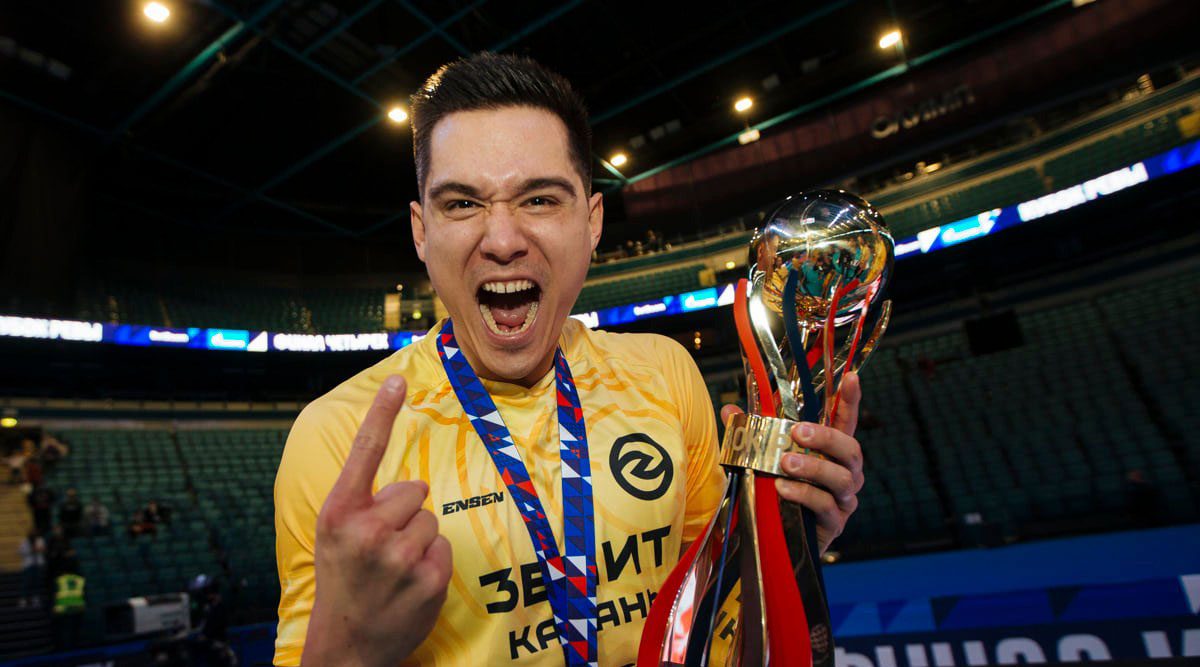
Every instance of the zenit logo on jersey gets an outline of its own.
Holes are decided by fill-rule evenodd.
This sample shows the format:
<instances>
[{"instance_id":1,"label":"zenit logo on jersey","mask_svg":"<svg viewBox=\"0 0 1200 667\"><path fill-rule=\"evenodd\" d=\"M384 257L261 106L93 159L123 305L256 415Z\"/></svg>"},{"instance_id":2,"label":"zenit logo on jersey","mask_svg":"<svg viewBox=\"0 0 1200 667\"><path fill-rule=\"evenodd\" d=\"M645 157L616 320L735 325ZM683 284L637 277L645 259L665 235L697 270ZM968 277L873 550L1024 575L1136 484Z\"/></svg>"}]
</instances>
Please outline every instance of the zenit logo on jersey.
<instances>
[{"instance_id":1,"label":"zenit logo on jersey","mask_svg":"<svg viewBox=\"0 0 1200 667\"><path fill-rule=\"evenodd\" d=\"M390 374L404 375L410 388L376 480L377 489L398 480L423 479L430 485L429 508L439 516L439 530L452 543L454 568L448 598L432 633L406 664L471 666L515 659L523 665L561 665L563 660L546 591L528 533L504 483L451 388L431 336L396 353L312 403L299 417L287 444L276 485L278 553L282 591L275 665L299 665L314 591L312 548L316 518L379 384ZM596 597L600 665L623 665L635 661L641 630L653 596L678 559L681 546L700 534L720 499L724 479L716 460L716 424L707 389L688 352L670 339L653 335L594 332L569 319L559 342L571 370L586 422L592 475L598 583ZM483 381L520 452L558 544L563 544L562 491L554 377L553 371L531 388L500 382Z\"/></svg>"}]
</instances>

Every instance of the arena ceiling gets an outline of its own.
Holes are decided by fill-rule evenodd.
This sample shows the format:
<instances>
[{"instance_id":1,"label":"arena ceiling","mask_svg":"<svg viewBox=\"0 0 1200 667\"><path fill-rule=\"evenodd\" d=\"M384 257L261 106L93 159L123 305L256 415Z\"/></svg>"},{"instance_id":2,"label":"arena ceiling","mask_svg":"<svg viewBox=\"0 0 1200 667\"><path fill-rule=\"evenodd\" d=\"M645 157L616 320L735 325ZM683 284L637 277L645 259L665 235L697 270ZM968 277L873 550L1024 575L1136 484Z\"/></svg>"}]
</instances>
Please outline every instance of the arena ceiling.
<instances>
[{"instance_id":1,"label":"arena ceiling","mask_svg":"<svg viewBox=\"0 0 1200 667\"><path fill-rule=\"evenodd\" d=\"M1066 0L841 0L833 2L708 2L436 0L162 0L172 13L163 24L146 19L143 0L16 0L0 5L0 101L57 126L86 149L94 174L92 210L109 236L153 231L182 239L214 235L271 239L317 238L359 243L398 238L407 226L406 203L415 196L409 127L387 118L437 66L468 53L487 50L529 54L568 76L582 91L594 116L596 186L612 193L609 224L620 224L619 190L624 180L693 154L751 123L835 93L914 56L943 49L975 34L1020 30L1072 6ZM903 32L902 48L879 48L880 36L897 27ZM745 95L754 100L746 115L735 113L734 102ZM618 170L604 163L619 151L629 158Z\"/></svg>"}]
</instances>

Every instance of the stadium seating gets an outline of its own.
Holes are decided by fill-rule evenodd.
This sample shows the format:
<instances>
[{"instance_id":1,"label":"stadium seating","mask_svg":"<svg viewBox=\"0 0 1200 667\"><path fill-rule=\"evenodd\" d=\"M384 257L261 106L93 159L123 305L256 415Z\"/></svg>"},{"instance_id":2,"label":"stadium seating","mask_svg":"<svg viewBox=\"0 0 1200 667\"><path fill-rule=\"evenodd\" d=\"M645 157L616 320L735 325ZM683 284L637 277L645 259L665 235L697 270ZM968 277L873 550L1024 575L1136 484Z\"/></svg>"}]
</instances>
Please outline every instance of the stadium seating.
<instances>
[{"instance_id":1,"label":"stadium seating","mask_svg":"<svg viewBox=\"0 0 1200 667\"><path fill-rule=\"evenodd\" d=\"M886 214L885 218L894 237L898 239L909 237L924 229L941 224L954 221L995 208L1013 204L1033 198L1046 190L1044 184L1033 167L1030 167L971 186L928 198L917 203Z\"/></svg>"},{"instance_id":2,"label":"stadium seating","mask_svg":"<svg viewBox=\"0 0 1200 667\"><path fill-rule=\"evenodd\" d=\"M72 543L87 581L88 613L86 625L88 637L96 640L102 631L103 605L137 595L186 590L187 581L197 573L219 571L214 552L209 547L208 528L195 510L188 490L187 471L183 468L171 433L163 430L67 430L58 435L71 446L71 455L58 464L48 481L59 492L75 487L85 504L98 497L110 510L111 535L76 538ZM171 510L171 519L156 536L132 538L126 530L135 512L152 499Z\"/></svg>"},{"instance_id":3,"label":"stadium seating","mask_svg":"<svg viewBox=\"0 0 1200 667\"><path fill-rule=\"evenodd\" d=\"M974 519L994 526L1009 539L1064 530L1064 522L1073 522L1076 530L1089 527L1118 527L1139 519L1129 515L1128 474L1140 470L1160 496L1161 522L1193 521L1198 515L1195 481L1200 460L1196 401L1200 396L1191 380L1200 369L1195 330L1183 324L1200 319L1200 274L1190 273L1160 289L1157 283L1123 290L1097 299L1021 315L1024 346L981 356L972 356L961 331L883 349L862 376L874 400L867 405L885 425L880 434L866 431L861 435L873 483L889 488L888 473L877 474L881 462L890 467L903 453L920 459L920 450L903 452L902 447L922 439L933 473L931 477L947 502L947 522L960 528ZM854 534L867 538L880 502L900 503L899 498L865 491ZM891 440L883 436L894 429L907 435ZM920 428L907 428L915 416Z\"/></svg>"},{"instance_id":4,"label":"stadium seating","mask_svg":"<svg viewBox=\"0 0 1200 667\"><path fill-rule=\"evenodd\" d=\"M239 603L243 610L268 617L278 605L279 589L274 560L273 482L287 434L286 430L199 430L179 432L179 448L182 459L191 476L200 517L213 533L215 546L228 556L228 574L240 587Z\"/></svg>"},{"instance_id":5,"label":"stadium seating","mask_svg":"<svg viewBox=\"0 0 1200 667\"><path fill-rule=\"evenodd\" d=\"M1183 138L1177 124L1179 118L1191 112L1191 107L1183 107L1144 122L1134 127L1117 132L1077 148L1066 154L1046 161L1044 167L1045 174L1052 181L1052 190L1068 187L1138 161L1149 156L1166 150L1182 142Z\"/></svg>"},{"instance_id":6,"label":"stadium seating","mask_svg":"<svg viewBox=\"0 0 1200 667\"><path fill-rule=\"evenodd\" d=\"M858 547L860 553L889 550L902 543L945 542L950 539L947 516L925 453L922 449L917 421L904 403L894 399L905 396L903 377L892 350L880 350L862 371L864 388L869 388L859 435L870 480L860 495L860 508L846 530L841 544Z\"/></svg>"},{"instance_id":7,"label":"stadium seating","mask_svg":"<svg viewBox=\"0 0 1200 667\"><path fill-rule=\"evenodd\" d=\"M101 322L163 324L165 320L164 308L155 291L151 286L141 283L124 281L108 283L89 283L81 289L78 298L78 307L75 316L84 320Z\"/></svg>"},{"instance_id":8,"label":"stadium seating","mask_svg":"<svg viewBox=\"0 0 1200 667\"><path fill-rule=\"evenodd\" d=\"M751 231L738 231L719 236L697 243L684 245L676 249L598 264L594 264L589 268L588 279L594 279L617 274L634 271L666 262L675 263L698 257L702 257L733 248L743 247L747 244Z\"/></svg>"},{"instance_id":9,"label":"stadium seating","mask_svg":"<svg viewBox=\"0 0 1200 667\"><path fill-rule=\"evenodd\" d=\"M702 288L698 273L705 268L703 264L693 264L604 282L585 285L575 305L574 312L585 312L602 308L627 304L654 299L668 295L673 295Z\"/></svg>"},{"instance_id":10,"label":"stadium seating","mask_svg":"<svg viewBox=\"0 0 1200 667\"><path fill-rule=\"evenodd\" d=\"M384 330L384 294L382 290L345 290L324 289L305 291L303 299L311 313L312 330L319 333L372 332Z\"/></svg>"},{"instance_id":11,"label":"stadium seating","mask_svg":"<svg viewBox=\"0 0 1200 667\"><path fill-rule=\"evenodd\" d=\"M82 320L178 327L220 327L300 333L350 333L384 331L384 291L379 289L314 289L310 290L210 285L176 285L161 290L145 284L93 284L80 292L76 312L72 315Z\"/></svg>"}]
</instances>

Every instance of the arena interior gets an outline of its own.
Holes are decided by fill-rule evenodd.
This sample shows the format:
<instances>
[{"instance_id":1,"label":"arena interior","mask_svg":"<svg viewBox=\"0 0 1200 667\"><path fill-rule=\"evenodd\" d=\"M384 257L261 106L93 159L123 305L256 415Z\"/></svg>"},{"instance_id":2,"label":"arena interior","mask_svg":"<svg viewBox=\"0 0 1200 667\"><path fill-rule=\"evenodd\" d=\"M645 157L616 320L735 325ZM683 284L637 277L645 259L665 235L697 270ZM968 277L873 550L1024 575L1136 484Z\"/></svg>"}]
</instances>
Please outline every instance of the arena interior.
<instances>
[{"instance_id":1,"label":"arena interior","mask_svg":"<svg viewBox=\"0 0 1200 667\"><path fill-rule=\"evenodd\" d=\"M0 660L12 665L203 665L190 649L212 591L226 601L229 646L239 665L270 665L279 595L271 489L286 436L301 408L342 381L422 336L446 313L413 250L407 203L416 198L408 98L438 65L481 50L529 55L571 79L588 102L594 139L593 188L605 195L605 230L573 314L591 328L667 334L693 353L715 406L747 400L731 305L753 232L789 194L830 187L860 194L881 212L895 241L892 323L861 377L865 395L859 430L868 478L858 510L824 559L830 611L840 667L915 667L1094 661L1172 666L1200 658L1200 167L1200 8L1190 0L845 0L817 3L434 0L11 0L0 5L0 432L6 464L0 492ZM56 608L64 571L84 581L81 610ZM33 572L21 553L40 531L46 565Z\"/></svg>"}]
</instances>

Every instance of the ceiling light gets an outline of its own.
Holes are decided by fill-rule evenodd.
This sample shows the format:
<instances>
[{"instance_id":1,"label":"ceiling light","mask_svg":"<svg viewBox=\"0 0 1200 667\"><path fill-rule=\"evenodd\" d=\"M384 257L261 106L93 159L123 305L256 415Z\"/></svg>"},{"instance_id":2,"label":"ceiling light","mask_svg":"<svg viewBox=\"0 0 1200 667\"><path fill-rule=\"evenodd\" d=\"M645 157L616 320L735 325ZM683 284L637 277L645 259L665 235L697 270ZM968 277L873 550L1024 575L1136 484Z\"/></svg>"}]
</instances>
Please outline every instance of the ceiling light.
<instances>
[{"instance_id":1,"label":"ceiling light","mask_svg":"<svg viewBox=\"0 0 1200 667\"><path fill-rule=\"evenodd\" d=\"M149 2L144 5L143 12L148 19L156 23L163 23L170 17L170 11L168 7L159 2Z\"/></svg>"},{"instance_id":2,"label":"ceiling light","mask_svg":"<svg viewBox=\"0 0 1200 667\"><path fill-rule=\"evenodd\" d=\"M408 119L408 114L401 106L393 106L387 113L388 118L394 123L402 123Z\"/></svg>"},{"instance_id":3,"label":"ceiling light","mask_svg":"<svg viewBox=\"0 0 1200 667\"><path fill-rule=\"evenodd\" d=\"M18 421L16 417L7 416L0 419L0 426L7 428L12 428L18 425Z\"/></svg>"},{"instance_id":4,"label":"ceiling light","mask_svg":"<svg viewBox=\"0 0 1200 667\"><path fill-rule=\"evenodd\" d=\"M736 265L735 261L731 260L730 260L725 263L725 268L728 269L734 269Z\"/></svg>"},{"instance_id":5,"label":"ceiling light","mask_svg":"<svg viewBox=\"0 0 1200 667\"><path fill-rule=\"evenodd\" d=\"M738 141L742 146L759 140L761 135L759 129L750 129L738 135Z\"/></svg>"},{"instance_id":6,"label":"ceiling light","mask_svg":"<svg viewBox=\"0 0 1200 667\"><path fill-rule=\"evenodd\" d=\"M413 311L412 315L412 319L414 320L418 320L422 319L423 315L421 311L422 310L417 309Z\"/></svg>"},{"instance_id":7,"label":"ceiling light","mask_svg":"<svg viewBox=\"0 0 1200 667\"><path fill-rule=\"evenodd\" d=\"M886 49L900 43L902 38L901 32L898 30L893 30L880 37L878 44L880 49Z\"/></svg>"},{"instance_id":8,"label":"ceiling light","mask_svg":"<svg viewBox=\"0 0 1200 667\"><path fill-rule=\"evenodd\" d=\"M739 113L747 112L753 105L753 100L749 97L742 97L735 102L734 109Z\"/></svg>"},{"instance_id":9,"label":"ceiling light","mask_svg":"<svg viewBox=\"0 0 1200 667\"><path fill-rule=\"evenodd\" d=\"M626 164L628 160L627 156L623 153L617 153L610 158L610 163L615 167L620 167Z\"/></svg>"}]
</instances>

